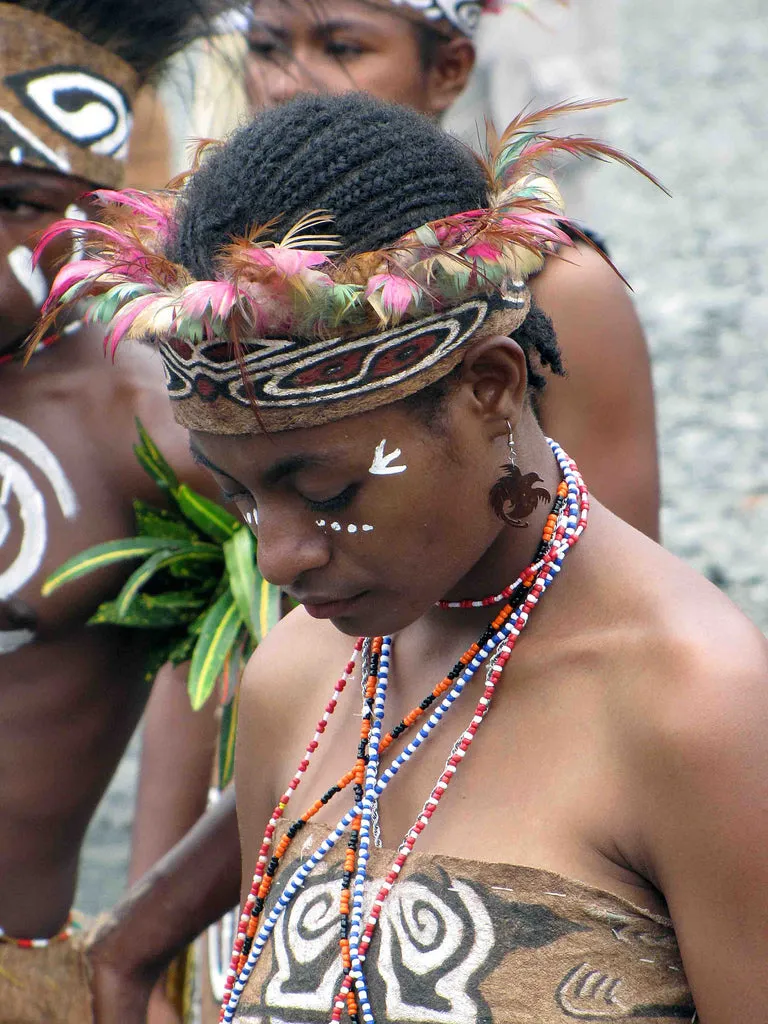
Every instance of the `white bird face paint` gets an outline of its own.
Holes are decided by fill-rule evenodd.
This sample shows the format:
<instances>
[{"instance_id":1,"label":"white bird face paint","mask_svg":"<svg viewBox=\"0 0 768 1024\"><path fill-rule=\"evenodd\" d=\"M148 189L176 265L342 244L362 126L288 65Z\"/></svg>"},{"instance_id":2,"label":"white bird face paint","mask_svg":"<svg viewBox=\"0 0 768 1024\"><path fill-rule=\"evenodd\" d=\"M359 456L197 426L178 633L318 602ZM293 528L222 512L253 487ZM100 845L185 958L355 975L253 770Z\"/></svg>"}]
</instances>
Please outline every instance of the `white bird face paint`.
<instances>
[{"instance_id":1,"label":"white bird face paint","mask_svg":"<svg viewBox=\"0 0 768 1024\"><path fill-rule=\"evenodd\" d=\"M55 455L31 430L15 421L0 415L0 549L3 549L11 533L12 515L16 515L21 522L22 534L19 549L8 566L0 574L0 600L7 600L20 591L37 573L42 563L47 547L47 520L44 495L30 473L18 458L7 453L6 448L13 448L46 479L53 491L62 514L68 519L74 518L78 511L78 502L74 491ZM25 630L0 630L0 654L13 651L34 639L34 633Z\"/></svg>"},{"instance_id":2,"label":"white bird face paint","mask_svg":"<svg viewBox=\"0 0 768 1024\"><path fill-rule=\"evenodd\" d=\"M23 289L27 292L36 309L40 309L48 296L49 286L42 269L33 265L33 253L29 248L23 245L19 245L10 251L7 256L9 266L14 276Z\"/></svg>"},{"instance_id":3,"label":"white bird face paint","mask_svg":"<svg viewBox=\"0 0 768 1024\"><path fill-rule=\"evenodd\" d=\"M375 475L391 475L403 473L407 468L405 464L397 466L392 464L401 456L401 449L397 448L389 454L385 454L386 443L386 439L382 439L376 447L372 463L369 469L369 473Z\"/></svg>"}]
</instances>

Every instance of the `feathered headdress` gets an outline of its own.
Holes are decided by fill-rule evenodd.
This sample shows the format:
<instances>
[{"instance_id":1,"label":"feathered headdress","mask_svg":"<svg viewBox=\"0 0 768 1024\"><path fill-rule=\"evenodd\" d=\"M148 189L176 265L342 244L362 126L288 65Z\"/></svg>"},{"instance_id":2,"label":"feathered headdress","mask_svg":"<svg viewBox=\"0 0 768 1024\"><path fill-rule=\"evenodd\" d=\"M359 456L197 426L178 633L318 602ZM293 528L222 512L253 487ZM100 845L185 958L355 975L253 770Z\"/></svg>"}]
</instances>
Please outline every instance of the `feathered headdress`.
<instances>
[{"instance_id":1,"label":"feathered headdress","mask_svg":"<svg viewBox=\"0 0 768 1024\"><path fill-rule=\"evenodd\" d=\"M542 266L545 256L573 243L564 227L561 198L554 183L537 170L543 158L556 152L616 160L652 177L626 155L590 138L552 136L539 129L540 121L592 105L572 103L517 117L500 137L489 126L486 155L480 159L487 179L487 205L422 225L379 250L350 256L336 254L337 239L327 231L332 215L320 209L303 217L274 242L275 221L258 226L219 250L216 279L201 282L164 255L174 232L176 203L185 183L180 178L162 193L100 190L93 194L104 208L104 223L59 221L42 236L37 252L66 232L88 237L86 258L63 266L54 282L38 333L42 336L59 309L89 299L88 319L106 325L105 348L113 354L124 339L150 340L160 347L178 420L187 425L231 434L256 429L250 405L257 401L262 424L278 429L325 421L398 399L445 375L460 359L465 342L479 331L508 334L524 321L530 302L525 280Z\"/></svg>"}]
</instances>

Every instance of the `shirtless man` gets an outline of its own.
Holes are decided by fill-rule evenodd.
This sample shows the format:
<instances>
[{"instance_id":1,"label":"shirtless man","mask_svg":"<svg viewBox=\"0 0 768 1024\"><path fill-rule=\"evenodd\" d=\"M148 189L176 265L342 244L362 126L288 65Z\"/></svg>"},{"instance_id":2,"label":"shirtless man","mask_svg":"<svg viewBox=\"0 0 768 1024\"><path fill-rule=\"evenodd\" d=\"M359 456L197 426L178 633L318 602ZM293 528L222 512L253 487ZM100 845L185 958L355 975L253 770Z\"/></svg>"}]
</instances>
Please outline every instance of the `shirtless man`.
<instances>
[{"instance_id":1,"label":"shirtless man","mask_svg":"<svg viewBox=\"0 0 768 1024\"><path fill-rule=\"evenodd\" d=\"M138 722L148 694L143 667L147 640L138 632L85 625L96 607L121 585L125 569L90 576L46 600L39 595L42 582L63 561L92 544L134 533L132 499L157 500L157 492L134 458L135 417L139 417L179 471L194 479L184 435L172 422L163 393L162 371L151 353L135 351L115 369L103 356L98 335L74 320L38 349L25 368L18 358L49 288L59 250L34 269L30 260L34 236L59 217L82 219L90 212L79 197L97 184L115 187L121 181L131 122L131 98L142 81L188 38L187 28L201 6L185 1L117 6L105 1L78 5L82 25L67 19L67 3L0 3L0 520L0 1003L0 1022L81 1023L89 1018L89 998L74 939L29 949L13 940L45 940L65 930L76 886L79 855L85 830ZM65 981L59 970L76 972L77 982ZM41 982L42 977L57 979L58 989Z\"/></svg>"}]
</instances>

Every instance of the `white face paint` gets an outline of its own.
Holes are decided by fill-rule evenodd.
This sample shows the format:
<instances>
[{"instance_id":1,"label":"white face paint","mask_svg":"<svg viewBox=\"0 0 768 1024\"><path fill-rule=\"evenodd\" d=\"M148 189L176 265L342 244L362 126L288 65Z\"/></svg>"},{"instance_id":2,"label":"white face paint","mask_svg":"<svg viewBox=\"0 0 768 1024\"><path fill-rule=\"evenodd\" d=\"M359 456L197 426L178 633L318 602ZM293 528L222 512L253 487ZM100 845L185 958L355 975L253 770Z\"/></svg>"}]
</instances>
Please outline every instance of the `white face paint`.
<instances>
[{"instance_id":1,"label":"white face paint","mask_svg":"<svg viewBox=\"0 0 768 1024\"><path fill-rule=\"evenodd\" d=\"M10 268L19 283L28 294L36 308L40 309L48 296L49 286L42 269L33 265L33 253L29 248L23 245L19 245L8 253L7 259Z\"/></svg>"},{"instance_id":2,"label":"white face paint","mask_svg":"<svg viewBox=\"0 0 768 1024\"><path fill-rule=\"evenodd\" d=\"M369 473L375 475L390 475L402 473L407 469L406 465L396 466L391 464L401 457L401 449L397 448L389 454L385 454L386 443L386 439L382 439L375 449L374 457L371 465L369 468Z\"/></svg>"},{"instance_id":3,"label":"white face paint","mask_svg":"<svg viewBox=\"0 0 768 1024\"><path fill-rule=\"evenodd\" d=\"M374 527L369 524L363 524L360 528L357 524L351 523L346 526L346 532L349 534L356 534L361 530L365 533L373 532ZM328 525L330 529L336 532L341 532L345 529L339 522L335 521L328 524L323 518L315 521L317 526L322 529Z\"/></svg>"},{"instance_id":4,"label":"white face paint","mask_svg":"<svg viewBox=\"0 0 768 1024\"><path fill-rule=\"evenodd\" d=\"M84 258L85 254L85 233L78 229L72 230L72 255L69 262L76 262ZM85 221L89 220L87 214L77 204L73 203L68 205L65 211L65 218L73 220Z\"/></svg>"},{"instance_id":5,"label":"white face paint","mask_svg":"<svg viewBox=\"0 0 768 1024\"><path fill-rule=\"evenodd\" d=\"M252 510L245 512L245 519L247 524L254 526L258 525L258 513L255 507Z\"/></svg>"},{"instance_id":6,"label":"white face paint","mask_svg":"<svg viewBox=\"0 0 768 1024\"><path fill-rule=\"evenodd\" d=\"M47 527L44 495L22 463L4 451L8 447L15 449L38 471L43 475L53 490L61 512L68 519L74 518L78 511L78 502L74 491L55 456L45 444L28 428L4 416L0 416L0 550L4 546L11 533L11 512L15 506L23 530L18 552L8 567L0 573L0 600L6 600L15 595L40 569L47 547ZM30 630L0 630L0 654L12 652L35 638Z\"/></svg>"}]
</instances>

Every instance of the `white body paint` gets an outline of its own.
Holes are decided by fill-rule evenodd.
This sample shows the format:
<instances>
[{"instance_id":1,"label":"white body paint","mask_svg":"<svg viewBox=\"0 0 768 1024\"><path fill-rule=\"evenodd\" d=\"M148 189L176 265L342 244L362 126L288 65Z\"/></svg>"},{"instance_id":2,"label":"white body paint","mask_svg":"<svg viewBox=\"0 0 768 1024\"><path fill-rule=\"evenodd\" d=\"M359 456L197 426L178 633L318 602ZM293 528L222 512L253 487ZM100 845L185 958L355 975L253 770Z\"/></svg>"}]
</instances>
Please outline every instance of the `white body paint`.
<instances>
[{"instance_id":1,"label":"white body paint","mask_svg":"<svg viewBox=\"0 0 768 1024\"><path fill-rule=\"evenodd\" d=\"M401 449L397 448L389 454L385 454L386 443L386 439L382 439L375 449L374 457L368 472L374 475L390 475L402 473L407 469L407 465L395 466L391 464L401 456Z\"/></svg>"},{"instance_id":2,"label":"white body paint","mask_svg":"<svg viewBox=\"0 0 768 1024\"><path fill-rule=\"evenodd\" d=\"M0 416L0 549L4 546L11 532L9 505L13 499L17 503L22 526L22 537L18 553L9 566L0 573L0 600L5 600L16 594L39 571L47 546L47 528L44 496L27 469L15 458L2 449L10 447L20 452L46 479L53 490L61 511L66 519L74 518L78 511L78 502L74 491L55 456L45 444L28 428L4 416ZM13 651L34 638L30 630L0 630L0 654Z\"/></svg>"},{"instance_id":3,"label":"white body paint","mask_svg":"<svg viewBox=\"0 0 768 1024\"><path fill-rule=\"evenodd\" d=\"M29 248L20 244L9 252L7 258L10 269L19 283L25 290L30 297L36 308L40 309L48 296L49 286L42 269L33 265L33 253Z\"/></svg>"}]
</instances>

